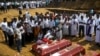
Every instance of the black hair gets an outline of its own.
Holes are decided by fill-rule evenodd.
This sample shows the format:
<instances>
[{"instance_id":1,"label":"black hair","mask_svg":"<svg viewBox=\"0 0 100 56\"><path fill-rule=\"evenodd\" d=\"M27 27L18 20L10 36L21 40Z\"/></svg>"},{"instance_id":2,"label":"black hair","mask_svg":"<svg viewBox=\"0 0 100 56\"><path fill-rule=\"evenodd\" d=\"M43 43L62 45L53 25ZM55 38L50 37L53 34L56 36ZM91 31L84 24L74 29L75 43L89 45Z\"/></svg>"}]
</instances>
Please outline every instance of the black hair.
<instances>
[{"instance_id":1,"label":"black hair","mask_svg":"<svg viewBox=\"0 0 100 56\"><path fill-rule=\"evenodd\" d=\"M3 18L3 21L6 22L7 20L7 18Z\"/></svg>"}]
</instances>

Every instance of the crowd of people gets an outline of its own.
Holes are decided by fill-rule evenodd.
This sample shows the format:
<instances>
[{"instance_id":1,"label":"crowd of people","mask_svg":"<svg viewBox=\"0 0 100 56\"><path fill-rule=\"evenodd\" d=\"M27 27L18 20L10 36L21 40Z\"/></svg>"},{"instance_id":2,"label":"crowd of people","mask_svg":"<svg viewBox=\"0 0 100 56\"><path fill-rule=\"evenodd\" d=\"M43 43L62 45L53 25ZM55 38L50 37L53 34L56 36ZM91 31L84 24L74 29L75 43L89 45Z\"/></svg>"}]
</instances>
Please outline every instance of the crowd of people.
<instances>
[{"instance_id":1,"label":"crowd of people","mask_svg":"<svg viewBox=\"0 0 100 56\"><path fill-rule=\"evenodd\" d=\"M12 8L15 9L22 8L23 9L27 8L25 9L34 8L45 7L46 6L46 2L41 0L39 1L27 1L15 2L0 2L0 10L6 12L10 9Z\"/></svg>"},{"instance_id":2,"label":"crowd of people","mask_svg":"<svg viewBox=\"0 0 100 56\"><path fill-rule=\"evenodd\" d=\"M22 45L24 48L27 42L29 43L32 42L38 42L38 40L41 40L45 38L49 39L60 40L64 37L77 37L75 36L79 35L79 38L84 37L85 39L85 40L89 41L93 41L93 33L95 36L95 41L98 46L100 46L100 14L89 15L85 13L81 12L71 14L67 13L54 13L46 12L45 14L36 12L34 16L32 16L28 11L22 16L17 17L19 18L14 18L9 22L8 23L7 18L4 18L0 25L1 28L3 33L4 33L5 41L10 47L14 46L15 42L16 44L16 45L18 52L21 52Z\"/></svg>"}]
</instances>

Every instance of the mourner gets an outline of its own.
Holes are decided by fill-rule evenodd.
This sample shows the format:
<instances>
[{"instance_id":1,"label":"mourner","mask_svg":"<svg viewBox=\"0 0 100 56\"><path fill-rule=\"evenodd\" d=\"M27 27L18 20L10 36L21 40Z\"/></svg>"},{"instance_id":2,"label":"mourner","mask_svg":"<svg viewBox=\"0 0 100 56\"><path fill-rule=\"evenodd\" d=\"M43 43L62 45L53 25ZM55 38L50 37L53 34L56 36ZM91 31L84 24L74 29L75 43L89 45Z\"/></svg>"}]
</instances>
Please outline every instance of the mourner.
<instances>
[{"instance_id":1,"label":"mourner","mask_svg":"<svg viewBox=\"0 0 100 56\"><path fill-rule=\"evenodd\" d=\"M86 31L86 35L85 39L88 41L93 41L92 36L94 32L94 25L95 25L94 21L91 16L90 16L88 20L87 19Z\"/></svg>"},{"instance_id":2,"label":"mourner","mask_svg":"<svg viewBox=\"0 0 100 56\"><path fill-rule=\"evenodd\" d=\"M8 42L8 38L7 31L8 23L7 22L7 18L4 18L2 22L1 23L1 28L3 32L6 44Z\"/></svg>"},{"instance_id":3,"label":"mourner","mask_svg":"<svg viewBox=\"0 0 100 56\"><path fill-rule=\"evenodd\" d=\"M78 34L79 32L79 37L84 37L85 33L84 35L84 28L85 30L84 24L85 26L85 21L83 16L81 16L81 18L79 20L79 30ZM82 31L82 36L81 34Z\"/></svg>"}]
</instances>

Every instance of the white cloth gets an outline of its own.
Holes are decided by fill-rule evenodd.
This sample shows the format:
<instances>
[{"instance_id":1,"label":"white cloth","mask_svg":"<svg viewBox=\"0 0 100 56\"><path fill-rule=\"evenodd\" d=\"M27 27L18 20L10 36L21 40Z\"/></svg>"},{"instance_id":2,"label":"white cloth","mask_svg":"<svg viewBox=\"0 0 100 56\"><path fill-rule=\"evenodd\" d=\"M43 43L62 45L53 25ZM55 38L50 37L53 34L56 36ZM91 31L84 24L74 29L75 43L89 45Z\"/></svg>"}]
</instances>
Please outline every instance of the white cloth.
<instances>
[{"instance_id":1,"label":"white cloth","mask_svg":"<svg viewBox=\"0 0 100 56\"><path fill-rule=\"evenodd\" d=\"M81 18L78 20L79 24L78 22L79 26L81 26L79 25L84 26L85 21L83 17L83 21ZM83 23L80 23L81 22Z\"/></svg>"},{"instance_id":2,"label":"white cloth","mask_svg":"<svg viewBox=\"0 0 100 56\"><path fill-rule=\"evenodd\" d=\"M32 29L30 25L28 24L25 26L27 27L26 30L28 33L32 33Z\"/></svg>"},{"instance_id":3,"label":"white cloth","mask_svg":"<svg viewBox=\"0 0 100 56\"><path fill-rule=\"evenodd\" d=\"M12 26L14 30L17 26L17 22L13 22L12 25Z\"/></svg>"},{"instance_id":4,"label":"white cloth","mask_svg":"<svg viewBox=\"0 0 100 56\"><path fill-rule=\"evenodd\" d=\"M69 27L70 26L66 25L66 23L64 23L62 33L63 31L63 35L69 35Z\"/></svg>"},{"instance_id":5,"label":"white cloth","mask_svg":"<svg viewBox=\"0 0 100 56\"><path fill-rule=\"evenodd\" d=\"M50 28L54 27L55 25L55 24L54 20L53 20L49 22Z\"/></svg>"},{"instance_id":6,"label":"white cloth","mask_svg":"<svg viewBox=\"0 0 100 56\"><path fill-rule=\"evenodd\" d=\"M22 34L26 32L25 31L22 25L19 29L23 31L21 31Z\"/></svg>"},{"instance_id":7,"label":"white cloth","mask_svg":"<svg viewBox=\"0 0 100 56\"><path fill-rule=\"evenodd\" d=\"M26 19L30 20L31 14L30 15L27 11L25 15L26 17Z\"/></svg>"},{"instance_id":8,"label":"white cloth","mask_svg":"<svg viewBox=\"0 0 100 56\"><path fill-rule=\"evenodd\" d=\"M33 20L31 21L29 21L29 25L32 27L35 27L35 21Z\"/></svg>"},{"instance_id":9,"label":"white cloth","mask_svg":"<svg viewBox=\"0 0 100 56\"><path fill-rule=\"evenodd\" d=\"M89 23L89 26L88 24L86 28L90 26L91 28L89 34L93 35L92 34L94 33L94 26L95 26L94 22L96 20L93 20L93 21L90 25L90 21L90 20L86 22ZM85 39L89 41L92 41L93 40L92 37L91 37L87 35L86 35ZM86 31L87 31L87 30L86 29Z\"/></svg>"},{"instance_id":10,"label":"white cloth","mask_svg":"<svg viewBox=\"0 0 100 56\"><path fill-rule=\"evenodd\" d=\"M65 18L63 19L64 18L60 19L60 23L64 23L65 22Z\"/></svg>"},{"instance_id":11,"label":"white cloth","mask_svg":"<svg viewBox=\"0 0 100 56\"><path fill-rule=\"evenodd\" d=\"M21 40L22 38L22 34L20 28L16 28L16 32L17 38L16 37L17 41L19 38Z\"/></svg>"},{"instance_id":12,"label":"white cloth","mask_svg":"<svg viewBox=\"0 0 100 56\"><path fill-rule=\"evenodd\" d=\"M58 37L61 41L62 37L62 30L61 30L56 33L57 39Z\"/></svg>"},{"instance_id":13,"label":"white cloth","mask_svg":"<svg viewBox=\"0 0 100 56\"><path fill-rule=\"evenodd\" d=\"M7 33L10 35L14 35L14 31L12 27L7 27Z\"/></svg>"},{"instance_id":14,"label":"white cloth","mask_svg":"<svg viewBox=\"0 0 100 56\"><path fill-rule=\"evenodd\" d=\"M33 16L36 22L38 20L38 16L36 15L34 16Z\"/></svg>"},{"instance_id":15,"label":"white cloth","mask_svg":"<svg viewBox=\"0 0 100 56\"><path fill-rule=\"evenodd\" d=\"M27 2L26 4L26 8L28 11L29 7L29 4Z\"/></svg>"},{"instance_id":16,"label":"white cloth","mask_svg":"<svg viewBox=\"0 0 100 56\"><path fill-rule=\"evenodd\" d=\"M44 26L44 21L41 21L40 25L42 28L43 30Z\"/></svg>"},{"instance_id":17,"label":"white cloth","mask_svg":"<svg viewBox=\"0 0 100 56\"><path fill-rule=\"evenodd\" d=\"M84 33L86 36L86 25L85 23L84 28ZM84 18L85 22L86 23L87 23L87 22L89 18L87 17Z\"/></svg>"},{"instance_id":18,"label":"white cloth","mask_svg":"<svg viewBox=\"0 0 100 56\"><path fill-rule=\"evenodd\" d=\"M3 31L7 31L8 24L6 23L8 22L1 22L1 28Z\"/></svg>"},{"instance_id":19,"label":"white cloth","mask_svg":"<svg viewBox=\"0 0 100 56\"><path fill-rule=\"evenodd\" d=\"M95 21L95 25L98 26L99 24L100 18L97 19L96 17Z\"/></svg>"},{"instance_id":20,"label":"white cloth","mask_svg":"<svg viewBox=\"0 0 100 56\"><path fill-rule=\"evenodd\" d=\"M71 24L71 35L74 36L72 35L77 35L78 33L77 25L78 23L77 19L72 19Z\"/></svg>"},{"instance_id":21,"label":"white cloth","mask_svg":"<svg viewBox=\"0 0 100 56\"><path fill-rule=\"evenodd\" d=\"M44 34L40 33L38 35L38 39L42 39L43 35Z\"/></svg>"},{"instance_id":22,"label":"white cloth","mask_svg":"<svg viewBox=\"0 0 100 56\"><path fill-rule=\"evenodd\" d=\"M61 40L63 36L62 33L62 24L59 24L58 27L57 31L58 30L56 33L57 38L59 38Z\"/></svg>"},{"instance_id":23,"label":"white cloth","mask_svg":"<svg viewBox=\"0 0 100 56\"><path fill-rule=\"evenodd\" d=\"M100 25L97 26L97 27L99 30L96 29L96 36L95 41L96 43L100 43Z\"/></svg>"},{"instance_id":24,"label":"white cloth","mask_svg":"<svg viewBox=\"0 0 100 56\"><path fill-rule=\"evenodd\" d=\"M50 32L46 32L48 33L45 35L44 34L44 38L48 38L48 39L53 37Z\"/></svg>"},{"instance_id":25,"label":"white cloth","mask_svg":"<svg viewBox=\"0 0 100 56\"><path fill-rule=\"evenodd\" d=\"M85 40L90 41L94 40L91 38L93 37L90 37L86 35Z\"/></svg>"},{"instance_id":26,"label":"white cloth","mask_svg":"<svg viewBox=\"0 0 100 56\"><path fill-rule=\"evenodd\" d=\"M49 19L46 19L45 22L45 27L49 27L49 21L50 23Z\"/></svg>"}]
</instances>

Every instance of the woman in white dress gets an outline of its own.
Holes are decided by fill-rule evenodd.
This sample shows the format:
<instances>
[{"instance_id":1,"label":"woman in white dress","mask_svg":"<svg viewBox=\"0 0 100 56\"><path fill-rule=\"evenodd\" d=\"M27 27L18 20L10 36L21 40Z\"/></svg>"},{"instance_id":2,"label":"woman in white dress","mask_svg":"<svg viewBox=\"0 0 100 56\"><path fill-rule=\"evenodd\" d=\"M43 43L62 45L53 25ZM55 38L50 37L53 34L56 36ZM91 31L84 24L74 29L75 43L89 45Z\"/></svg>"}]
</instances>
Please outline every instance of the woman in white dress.
<instances>
[{"instance_id":1,"label":"woman in white dress","mask_svg":"<svg viewBox=\"0 0 100 56\"><path fill-rule=\"evenodd\" d=\"M92 40L92 35L94 32L94 25L95 27L94 21L91 16L90 16L88 20L87 19L86 31L86 35L85 39L88 41L92 41L93 39Z\"/></svg>"},{"instance_id":2,"label":"woman in white dress","mask_svg":"<svg viewBox=\"0 0 100 56\"><path fill-rule=\"evenodd\" d=\"M65 36L69 36L70 34L69 32L70 28L69 30L70 26L71 20L70 22L69 18L66 18L66 19L63 25L63 35Z\"/></svg>"},{"instance_id":3,"label":"woman in white dress","mask_svg":"<svg viewBox=\"0 0 100 56\"><path fill-rule=\"evenodd\" d=\"M71 19L71 36L76 36L78 33L78 28L77 30L78 23L78 19L77 21L76 16L72 16L74 17Z\"/></svg>"},{"instance_id":4,"label":"woman in white dress","mask_svg":"<svg viewBox=\"0 0 100 56\"><path fill-rule=\"evenodd\" d=\"M99 20L99 24L96 29L96 36L95 40L96 44L100 46L100 22Z\"/></svg>"}]
</instances>

